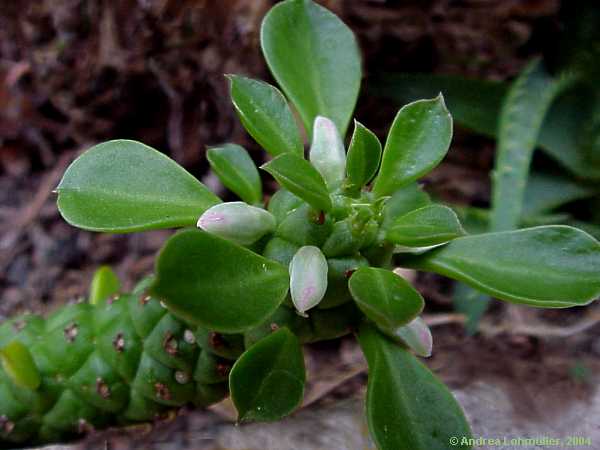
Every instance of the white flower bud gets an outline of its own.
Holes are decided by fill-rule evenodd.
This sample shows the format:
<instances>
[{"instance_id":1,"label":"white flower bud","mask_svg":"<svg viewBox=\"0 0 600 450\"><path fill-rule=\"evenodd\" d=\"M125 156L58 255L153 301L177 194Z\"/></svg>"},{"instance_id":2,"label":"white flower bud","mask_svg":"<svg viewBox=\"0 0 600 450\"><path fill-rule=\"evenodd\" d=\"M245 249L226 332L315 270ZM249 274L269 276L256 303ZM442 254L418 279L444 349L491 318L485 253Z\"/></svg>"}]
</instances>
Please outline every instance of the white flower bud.
<instances>
[{"instance_id":1,"label":"white flower bud","mask_svg":"<svg viewBox=\"0 0 600 450\"><path fill-rule=\"evenodd\" d=\"M229 202L215 205L204 212L197 222L197 227L206 231L242 245L249 245L255 242L266 234L274 231L276 226L276 220L274 216L267 211L263 209L249 205L243 202Z\"/></svg>"},{"instance_id":2,"label":"white flower bud","mask_svg":"<svg viewBox=\"0 0 600 450\"><path fill-rule=\"evenodd\" d=\"M416 317L413 321L395 330L393 334L403 342L419 356L427 357L431 356L433 343L430 329L420 317Z\"/></svg>"},{"instance_id":3,"label":"white flower bud","mask_svg":"<svg viewBox=\"0 0 600 450\"><path fill-rule=\"evenodd\" d=\"M292 301L299 314L305 317L307 316L305 312L319 303L325 295L327 288L327 282L328 266L327 261L320 249L314 246L304 246L297 251L289 265L290 281L290 290Z\"/></svg>"},{"instance_id":4,"label":"white flower bud","mask_svg":"<svg viewBox=\"0 0 600 450\"><path fill-rule=\"evenodd\" d=\"M310 150L309 157L311 163L320 172L331 192L341 185L345 177L346 165L346 155L344 145L341 137L334 122L325 117L317 116L314 122L313 131L313 138Z\"/></svg>"}]
</instances>

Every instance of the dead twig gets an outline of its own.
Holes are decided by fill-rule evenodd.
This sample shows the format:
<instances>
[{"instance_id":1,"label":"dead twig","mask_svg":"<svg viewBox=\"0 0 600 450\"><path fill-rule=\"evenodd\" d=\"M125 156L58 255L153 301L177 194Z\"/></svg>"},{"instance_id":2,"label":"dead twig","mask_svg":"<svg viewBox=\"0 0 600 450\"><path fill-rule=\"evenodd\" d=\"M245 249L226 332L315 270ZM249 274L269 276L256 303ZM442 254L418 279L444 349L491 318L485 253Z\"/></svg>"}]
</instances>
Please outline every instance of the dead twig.
<instances>
[{"instance_id":1,"label":"dead twig","mask_svg":"<svg viewBox=\"0 0 600 450\"><path fill-rule=\"evenodd\" d=\"M486 337L493 337L504 333L513 335L518 334L536 337L551 337L566 338L583 332L600 323L600 311L595 311L579 322L570 326L552 326L541 323L526 323L516 324L512 322L506 321L498 325L482 322L479 328L481 333Z\"/></svg>"},{"instance_id":2,"label":"dead twig","mask_svg":"<svg viewBox=\"0 0 600 450\"><path fill-rule=\"evenodd\" d=\"M25 206L18 210L13 220L4 225L0 230L1 233L7 233L7 235L0 243L0 248L7 249L14 248L21 237L38 216L43 206L50 195L57 185L63 173L70 162L73 158L75 152L66 152L61 156L53 170L45 176L36 193L32 200ZM0 259L0 272L4 271L6 267L15 256L15 251L5 251Z\"/></svg>"}]
</instances>

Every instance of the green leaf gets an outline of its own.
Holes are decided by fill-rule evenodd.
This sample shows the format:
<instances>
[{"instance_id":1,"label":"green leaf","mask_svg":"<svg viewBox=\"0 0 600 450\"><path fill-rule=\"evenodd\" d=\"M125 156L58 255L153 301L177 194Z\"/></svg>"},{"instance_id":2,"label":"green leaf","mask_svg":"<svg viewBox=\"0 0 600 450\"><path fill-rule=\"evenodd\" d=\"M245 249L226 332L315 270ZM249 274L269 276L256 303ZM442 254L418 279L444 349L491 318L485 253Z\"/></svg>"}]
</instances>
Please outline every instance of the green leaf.
<instances>
[{"instance_id":1,"label":"green leaf","mask_svg":"<svg viewBox=\"0 0 600 450\"><path fill-rule=\"evenodd\" d=\"M286 94L296 107L301 117L308 135L312 135L312 125L318 114L327 117L334 121L342 136L344 136L355 106L360 87L361 75L361 64L358 46L352 31L335 15L315 2L308 0L288 0L280 3L272 8L263 21L261 31L261 46L268 65L275 78Z\"/></svg>"},{"instance_id":2,"label":"green leaf","mask_svg":"<svg viewBox=\"0 0 600 450\"><path fill-rule=\"evenodd\" d=\"M121 286L120 281L117 276L109 266L103 266L95 271L90 287L89 299L89 303L95 305L106 299L110 296L118 293Z\"/></svg>"},{"instance_id":3,"label":"green leaf","mask_svg":"<svg viewBox=\"0 0 600 450\"><path fill-rule=\"evenodd\" d=\"M281 185L295 195L303 199L313 207L318 210L322 210L327 212L331 210L332 204L326 184L319 172L306 160L296 155L287 153L279 156L261 166L261 168L271 174L276 180Z\"/></svg>"},{"instance_id":4,"label":"green leaf","mask_svg":"<svg viewBox=\"0 0 600 450\"><path fill-rule=\"evenodd\" d=\"M57 189L59 210L66 221L75 226L94 231L127 232L194 225L198 218L206 209L220 201L213 193L175 162L163 154L139 142L128 140L113 140L92 147L73 162L65 173Z\"/></svg>"},{"instance_id":5,"label":"green leaf","mask_svg":"<svg viewBox=\"0 0 600 450\"><path fill-rule=\"evenodd\" d=\"M497 129L497 119L499 115L503 99L508 89L508 84L496 81L472 79L455 76L424 74L387 74L381 76L369 85L369 90L377 95L394 99L397 104L403 104L423 98L430 98L442 92L448 108L454 119L458 123L479 133L494 137Z\"/></svg>"},{"instance_id":6,"label":"green leaf","mask_svg":"<svg viewBox=\"0 0 600 450\"><path fill-rule=\"evenodd\" d=\"M232 100L241 122L252 137L269 153L274 156L287 152L303 155L304 149L297 125L291 110L283 94L273 86L265 82L236 75L229 75Z\"/></svg>"},{"instance_id":7,"label":"green leaf","mask_svg":"<svg viewBox=\"0 0 600 450\"><path fill-rule=\"evenodd\" d=\"M479 133L496 138L499 118L503 100L509 88L509 83L484 80L478 80L442 75L416 74L401 74L399 75L386 75L370 84L370 90L378 95L394 98L399 105L422 98L434 96L439 92L443 92L448 107L456 122ZM600 178L600 166L592 163L581 147L582 130L592 111L595 93L585 86L580 85L557 98L547 114L538 138L538 145L550 156L573 173L583 178L596 179Z\"/></svg>"},{"instance_id":8,"label":"green leaf","mask_svg":"<svg viewBox=\"0 0 600 450\"><path fill-rule=\"evenodd\" d=\"M349 189L357 191L370 182L377 172L380 162L382 151L382 147L380 142L376 135L356 120L353 135L350 144L347 156L347 181Z\"/></svg>"},{"instance_id":9,"label":"green leaf","mask_svg":"<svg viewBox=\"0 0 600 450\"><path fill-rule=\"evenodd\" d=\"M386 236L388 240L398 245L410 247L422 247L441 244L449 241L465 234L459 220L454 211L445 206L437 204L433 204L413 211L396 219L388 230Z\"/></svg>"},{"instance_id":10,"label":"green leaf","mask_svg":"<svg viewBox=\"0 0 600 450\"><path fill-rule=\"evenodd\" d=\"M5 372L16 385L32 390L37 390L41 383L41 376L33 358L27 347L21 343L22 342L14 340L0 350L0 361Z\"/></svg>"},{"instance_id":11,"label":"green leaf","mask_svg":"<svg viewBox=\"0 0 600 450\"><path fill-rule=\"evenodd\" d=\"M289 283L287 268L226 240L199 230L185 230L170 238L160 252L156 264L156 278L150 290L157 296L161 298L173 313L194 324L200 325L217 332L232 333L243 331L259 324L275 311L287 294Z\"/></svg>"},{"instance_id":12,"label":"green leaf","mask_svg":"<svg viewBox=\"0 0 600 450\"><path fill-rule=\"evenodd\" d=\"M276 217L278 223L282 222L289 213L303 204L304 204L303 200L293 194L285 189L282 188L275 192L269 200L268 203L268 211Z\"/></svg>"},{"instance_id":13,"label":"green leaf","mask_svg":"<svg viewBox=\"0 0 600 450\"><path fill-rule=\"evenodd\" d=\"M441 95L434 99L417 101L402 107L396 116L388 135L385 146L380 171L375 181L373 191L379 197L392 194L396 190L418 179L433 169L444 157L448 150L452 136L452 120Z\"/></svg>"},{"instance_id":14,"label":"green leaf","mask_svg":"<svg viewBox=\"0 0 600 450\"><path fill-rule=\"evenodd\" d=\"M431 200L428 194L423 191L417 183L412 183L398 190L389 198L385 201L385 205L383 211L383 221L381 226L383 230L387 230L394 222L398 218L414 210L421 208L430 204Z\"/></svg>"},{"instance_id":15,"label":"green leaf","mask_svg":"<svg viewBox=\"0 0 600 450\"><path fill-rule=\"evenodd\" d=\"M424 305L424 301L420 294L403 278L388 270L369 267L361 267L352 274L348 284L350 292L356 303L369 319L373 320L380 328L391 330L410 322L422 312Z\"/></svg>"},{"instance_id":16,"label":"green leaf","mask_svg":"<svg viewBox=\"0 0 600 450\"><path fill-rule=\"evenodd\" d=\"M464 314L466 317L465 330L468 335L474 335L477 331L479 322L485 313L491 300L490 297L463 283L457 282L454 286L452 299L455 311Z\"/></svg>"},{"instance_id":17,"label":"green leaf","mask_svg":"<svg viewBox=\"0 0 600 450\"><path fill-rule=\"evenodd\" d=\"M515 231L491 233L457 238L446 245L417 256L407 257L398 261L400 265L437 273L462 281L483 292L503 300L540 307L558 308L587 304L600 294L600 243L584 232L567 226L543 226Z\"/></svg>"},{"instance_id":18,"label":"green leaf","mask_svg":"<svg viewBox=\"0 0 600 450\"><path fill-rule=\"evenodd\" d=\"M541 61L537 59L529 64L511 85L506 97L500 114L499 125L498 147L494 171L492 178L492 203L490 221L490 231L504 231L517 228L521 217L526 186L530 163L543 120L552 102L565 84L552 77L545 69Z\"/></svg>"},{"instance_id":19,"label":"green leaf","mask_svg":"<svg viewBox=\"0 0 600 450\"><path fill-rule=\"evenodd\" d=\"M472 447L463 443L463 438L471 439L470 428L459 405L445 385L424 365L407 350L384 337L373 327L366 323L359 328L358 339L369 366L368 386L366 404L367 420L371 434L379 450L446 450L453 448L466 450ZM457 445L452 445L451 437L458 439Z\"/></svg>"},{"instance_id":20,"label":"green leaf","mask_svg":"<svg viewBox=\"0 0 600 450\"><path fill-rule=\"evenodd\" d=\"M303 397L305 380L305 370L302 349L296 336L285 327L279 329L270 335L262 339L248 349L235 363L230 374L229 383L232 400L239 414L238 421L248 420L269 421L277 420L289 414L300 405Z\"/></svg>"},{"instance_id":21,"label":"green leaf","mask_svg":"<svg viewBox=\"0 0 600 450\"><path fill-rule=\"evenodd\" d=\"M226 188L232 191L240 198L247 203L252 204L257 204L261 202L262 198L262 186L260 176L256 166L246 150L241 146L234 144L225 144L225 145L208 149L206 155L212 169Z\"/></svg>"}]
</instances>

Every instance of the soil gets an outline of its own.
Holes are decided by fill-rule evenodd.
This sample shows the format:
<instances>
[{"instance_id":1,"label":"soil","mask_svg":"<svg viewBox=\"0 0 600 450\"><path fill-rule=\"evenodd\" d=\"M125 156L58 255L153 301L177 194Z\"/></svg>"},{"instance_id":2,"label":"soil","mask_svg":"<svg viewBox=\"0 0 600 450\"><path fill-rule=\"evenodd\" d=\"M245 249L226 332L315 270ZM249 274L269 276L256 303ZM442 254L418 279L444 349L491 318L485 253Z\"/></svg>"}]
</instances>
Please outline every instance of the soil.
<instances>
[{"instance_id":1,"label":"soil","mask_svg":"<svg viewBox=\"0 0 600 450\"><path fill-rule=\"evenodd\" d=\"M208 172L204 156L206 146L231 141L244 145L259 163L262 157L257 145L244 132L231 107L224 73L239 73L271 80L260 54L258 35L260 21L274 0L124 0L119 2L78 0L6 1L0 9L0 320L25 310L45 312L84 295L93 272L99 264L111 264L128 287L152 270L155 253L170 233L161 231L129 235L96 234L77 230L60 219L52 192L68 164L81 152L97 142L115 138L137 139L162 150L228 199L229 195ZM340 15L357 34L364 55L365 85L381 72L425 72L448 73L491 79L511 79L531 57L543 53L558 28L559 0L352 0L325 0L320 2ZM587 383L598 369L594 359L600 355L600 332L597 306L557 312L493 307L476 338L465 336L459 318L452 314L450 282L434 275L420 275L415 281L427 299L427 312L434 323L435 355L428 364L454 387L462 387L493 374L518 384L533 377L541 383L566 380L585 393L594 388ZM445 200L481 206L489 201L489 172L493 164L494 142L458 129L448 159L426 179L426 187ZM346 340L311 347L313 401L317 402L345 398L360 390L365 380L362 360L350 357L356 349ZM355 115L382 138L398 106L363 93ZM213 413L187 413L166 428L176 435L189 431L191 422L215 420ZM92 443L107 439L115 444L137 438L135 432L124 438L111 433L92 438ZM145 438L151 443L166 432L164 424ZM217 412L227 417L226 408Z\"/></svg>"}]
</instances>

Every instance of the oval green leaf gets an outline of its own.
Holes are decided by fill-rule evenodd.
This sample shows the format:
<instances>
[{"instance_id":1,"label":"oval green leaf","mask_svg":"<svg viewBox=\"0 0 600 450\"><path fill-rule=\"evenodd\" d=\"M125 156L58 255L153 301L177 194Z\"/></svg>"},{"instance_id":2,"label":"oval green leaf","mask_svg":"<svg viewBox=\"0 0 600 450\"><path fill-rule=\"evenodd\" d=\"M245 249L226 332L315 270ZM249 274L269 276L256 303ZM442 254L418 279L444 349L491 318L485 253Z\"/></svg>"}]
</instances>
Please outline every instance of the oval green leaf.
<instances>
[{"instance_id":1,"label":"oval green leaf","mask_svg":"<svg viewBox=\"0 0 600 450\"><path fill-rule=\"evenodd\" d=\"M389 198L385 202L383 210L383 220L381 226L383 230L387 230L394 222L398 218L412 211L431 204L431 200L428 194L422 190L420 186L416 183L412 183L399 189Z\"/></svg>"},{"instance_id":2,"label":"oval green leaf","mask_svg":"<svg viewBox=\"0 0 600 450\"><path fill-rule=\"evenodd\" d=\"M274 156L287 152L303 155L304 149L297 125L291 110L283 94L273 86L265 82L236 75L229 75L232 101L242 123L250 135L269 153Z\"/></svg>"},{"instance_id":3,"label":"oval green leaf","mask_svg":"<svg viewBox=\"0 0 600 450\"><path fill-rule=\"evenodd\" d=\"M355 120L355 127L348 151L347 158L347 183L350 190L357 191L367 184L376 174L381 160L382 148L380 141L375 134L365 127L359 122Z\"/></svg>"},{"instance_id":4,"label":"oval green leaf","mask_svg":"<svg viewBox=\"0 0 600 450\"><path fill-rule=\"evenodd\" d=\"M32 390L36 390L41 385L41 376L32 356L27 347L22 343L18 341L13 341L0 350L0 359L3 369L16 385Z\"/></svg>"},{"instance_id":5,"label":"oval green leaf","mask_svg":"<svg viewBox=\"0 0 600 450\"><path fill-rule=\"evenodd\" d=\"M423 247L445 243L466 233L463 229L457 216L452 209L442 205L437 204L433 204L415 210L396 219L388 230L386 236L389 241L399 245L410 247Z\"/></svg>"},{"instance_id":6,"label":"oval green leaf","mask_svg":"<svg viewBox=\"0 0 600 450\"><path fill-rule=\"evenodd\" d=\"M566 226L543 226L515 231L492 233L457 238L446 245L420 255L402 258L397 261L400 265L437 273L462 281L485 293L506 301L540 307L557 308L587 304L600 295L600 243L583 231Z\"/></svg>"},{"instance_id":7,"label":"oval green leaf","mask_svg":"<svg viewBox=\"0 0 600 450\"><path fill-rule=\"evenodd\" d=\"M163 154L139 142L128 140L113 140L95 146L85 152L70 165L57 188L59 210L67 222L77 227L94 231L129 232L194 225L200 215L209 207L220 202L219 198L174 161Z\"/></svg>"},{"instance_id":8,"label":"oval green leaf","mask_svg":"<svg viewBox=\"0 0 600 450\"><path fill-rule=\"evenodd\" d=\"M312 124L319 114L333 120L342 136L344 136L355 106L360 87L361 75L361 64L358 46L352 31L335 15L315 2L307 0L288 0L280 3L271 9L263 21L261 31L261 46L268 65L275 78L286 94L296 107L301 117L308 135L312 136Z\"/></svg>"},{"instance_id":9,"label":"oval green leaf","mask_svg":"<svg viewBox=\"0 0 600 450\"><path fill-rule=\"evenodd\" d=\"M464 438L471 439L470 427L459 405L447 387L424 365L407 350L384 337L373 327L365 323L359 329L358 340L367 359L369 370L366 407L369 429L378 449L383 450L446 450L453 448L465 450L472 447L464 443Z\"/></svg>"},{"instance_id":10,"label":"oval green leaf","mask_svg":"<svg viewBox=\"0 0 600 450\"><path fill-rule=\"evenodd\" d=\"M326 185L320 173L306 160L294 154L286 153L275 158L267 163L262 165L261 168L271 174L279 184L297 196L304 200L314 208L318 210L330 211L332 207L332 202Z\"/></svg>"},{"instance_id":11,"label":"oval green leaf","mask_svg":"<svg viewBox=\"0 0 600 450\"><path fill-rule=\"evenodd\" d=\"M420 314L424 307L424 301L420 294L403 278L388 270L370 267L361 267L352 274L348 284L350 292L356 303L369 319L373 320L379 327L388 330L392 330L408 323Z\"/></svg>"},{"instance_id":12,"label":"oval green leaf","mask_svg":"<svg viewBox=\"0 0 600 450\"><path fill-rule=\"evenodd\" d=\"M257 204L261 202L262 198L262 186L260 176L256 166L246 150L241 146L234 144L225 144L225 145L208 149L206 155L212 169L226 188L233 192L240 198L247 203L252 204Z\"/></svg>"},{"instance_id":13,"label":"oval green leaf","mask_svg":"<svg viewBox=\"0 0 600 450\"><path fill-rule=\"evenodd\" d=\"M229 383L232 400L239 414L238 421L254 420L261 421L274 421L286 416L299 406L303 398L305 379L305 370L302 349L298 338L291 332L287 328L283 327L257 342L244 353L235 363L230 374Z\"/></svg>"},{"instance_id":14,"label":"oval green leaf","mask_svg":"<svg viewBox=\"0 0 600 450\"><path fill-rule=\"evenodd\" d=\"M287 294L289 283L287 268L276 262L267 259L224 239L199 230L185 230L170 238L160 252L156 265L156 278L150 290L155 295L161 298L172 312L190 322L218 332L233 333L246 330L259 324L275 311Z\"/></svg>"},{"instance_id":15,"label":"oval green leaf","mask_svg":"<svg viewBox=\"0 0 600 450\"><path fill-rule=\"evenodd\" d=\"M452 118L445 105L441 93L437 98L426 100L421 100L408 104L401 108L395 118L388 135L385 146L380 170L374 185L374 193L379 197L392 194L396 190L423 176L437 166L446 154L449 148L452 136Z\"/></svg>"},{"instance_id":16,"label":"oval green leaf","mask_svg":"<svg viewBox=\"0 0 600 450\"><path fill-rule=\"evenodd\" d=\"M119 278L109 266L103 266L95 271L90 287L89 300L89 304L98 304L110 296L118 293L121 287Z\"/></svg>"}]
</instances>

